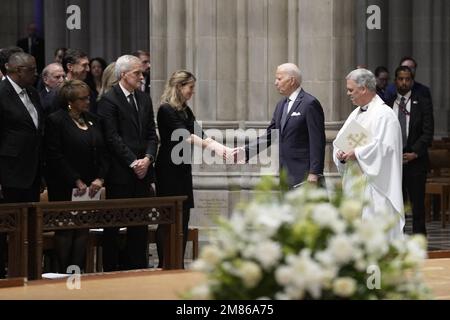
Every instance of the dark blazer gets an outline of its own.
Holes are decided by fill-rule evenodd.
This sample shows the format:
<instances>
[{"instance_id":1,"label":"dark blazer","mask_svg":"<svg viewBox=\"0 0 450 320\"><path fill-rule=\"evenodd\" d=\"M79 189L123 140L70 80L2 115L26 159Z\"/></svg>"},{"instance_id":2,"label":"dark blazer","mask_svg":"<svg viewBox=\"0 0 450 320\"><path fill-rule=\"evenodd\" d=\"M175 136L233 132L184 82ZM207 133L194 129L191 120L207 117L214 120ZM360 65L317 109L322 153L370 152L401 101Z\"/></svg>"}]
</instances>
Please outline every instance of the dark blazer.
<instances>
[{"instance_id":1,"label":"dark blazer","mask_svg":"<svg viewBox=\"0 0 450 320\"><path fill-rule=\"evenodd\" d=\"M184 208L194 208L191 159L192 146L183 141L191 134L195 134L203 138L206 137L198 124L192 111L186 104L185 111L178 111L168 104L162 104L159 109L157 115L158 128L161 142L156 162L156 190L158 196L164 196L187 195L188 199L184 203ZM176 164L172 161L171 154L174 147L179 146L180 143L185 144L179 155L189 161L186 163L184 162ZM171 141L172 133L178 129L185 129L185 135L176 141ZM187 150L189 154L184 154L183 150Z\"/></svg>"},{"instance_id":2,"label":"dark blazer","mask_svg":"<svg viewBox=\"0 0 450 320\"><path fill-rule=\"evenodd\" d=\"M55 111L54 108L54 101L56 97L56 92L55 90L47 91L44 86L44 89L39 92L40 97L43 110L45 115L47 116L53 112Z\"/></svg>"},{"instance_id":3,"label":"dark blazer","mask_svg":"<svg viewBox=\"0 0 450 320\"><path fill-rule=\"evenodd\" d=\"M157 145L157 137L155 128L154 115L151 98L146 94L139 90L135 90L135 97L137 102L139 113L139 120L138 122L133 114L132 107L119 85L117 84L101 98L98 104L98 114L103 118L104 124L105 138L111 154L111 164L109 173L107 176L107 183L120 184L128 184L133 182L137 177L130 166L134 160L143 158L147 154L156 159ZM150 184L154 179L154 170L152 165L150 165L146 178Z\"/></svg>"},{"instance_id":4,"label":"dark blazer","mask_svg":"<svg viewBox=\"0 0 450 320\"><path fill-rule=\"evenodd\" d=\"M418 158L409 162L408 166L413 167L418 170L423 171L427 170L429 158L428 157L428 147L430 147L433 139L434 131L434 123L432 103L429 99L412 91L410 100L411 104L409 124L409 132L406 145L403 151L404 153L415 152L418 156ZM390 99L387 103L389 106L393 107L396 99L396 97Z\"/></svg>"},{"instance_id":5,"label":"dark blazer","mask_svg":"<svg viewBox=\"0 0 450 320\"><path fill-rule=\"evenodd\" d=\"M289 112L284 128L281 131L281 119L283 111L283 107L288 98L283 98L276 106L271 123L268 127L265 135L257 139L257 141L246 146L246 157L247 159L271 144L271 130L278 129L280 138L279 145L280 169L286 169L288 174L289 185L293 186L305 180L309 173L318 174L323 174L326 138L325 140L324 114L322 107L319 101L315 97L305 92L302 88Z\"/></svg>"},{"instance_id":6,"label":"dark blazer","mask_svg":"<svg viewBox=\"0 0 450 320\"><path fill-rule=\"evenodd\" d=\"M109 166L109 157L103 136L103 132L99 118L92 114L88 113L83 114L89 128L86 132L77 127L66 110L61 109L48 116L45 135L46 165L46 178L50 200L70 201L71 197L72 189L76 187L75 180L80 179L88 186L97 178L105 179Z\"/></svg>"},{"instance_id":7,"label":"dark blazer","mask_svg":"<svg viewBox=\"0 0 450 320\"><path fill-rule=\"evenodd\" d=\"M415 96L420 96L427 99L432 103L432 99L430 91L428 87L416 81L415 80L413 86L411 90L417 95ZM395 84L396 83L392 83L387 86L382 98L386 103L391 101L393 99L395 100L397 96L397 90Z\"/></svg>"},{"instance_id":8,"label":"dark blazer","mask_svg":"<svg viewBox=\"0 0 450 320\"><path fill-rule=\"evenodd\" d=\"M0 185L12 188L27 189L32 185L37 175L41 173L42 159L42 141L44 126L44 117L40 101L38 92L32 87L27 88L28 95L36 110L38 115L38 128L36 128L29 113L11 84L8 79L0 82Z\"/></svg>"}]
</instances>

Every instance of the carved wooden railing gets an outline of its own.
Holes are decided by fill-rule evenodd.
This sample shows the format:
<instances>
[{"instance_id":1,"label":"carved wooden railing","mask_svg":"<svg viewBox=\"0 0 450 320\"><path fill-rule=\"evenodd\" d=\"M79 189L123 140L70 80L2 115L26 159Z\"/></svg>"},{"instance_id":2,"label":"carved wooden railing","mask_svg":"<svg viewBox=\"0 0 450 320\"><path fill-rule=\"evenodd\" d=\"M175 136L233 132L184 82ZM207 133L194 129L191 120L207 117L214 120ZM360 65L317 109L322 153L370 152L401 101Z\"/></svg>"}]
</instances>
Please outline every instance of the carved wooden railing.
<instances>
[{"instance_id":1,"label":"carved wooden railing","mask_svg":"<svg viewBox=\"0 0 450 320\"><path fill-rule=\"evenodd\" d=\"M20 204L4 204L0 205L0 233L8 233L8 277L21 277L26 276L27 270L27 252L28 248L27 235L27 216L28 208L32 204L26 203ZM0 254L4 254L1 251Z\"/></svg>"},{"instance_id":2,"label":"carved wooden railing","mask_svg":"<svg viewBox=\"0 0 450 320\"><path fill-rule=\"evenodd\" d=\"M167 245L164 246L164 269L182 269L182 244L183 240L182 225L182 204L186 197L182 196L174 197L161 197L130 199L124 199L78 202L48 202L21 204L0 205L0 232L9 232L9 252L8 277L17 276L26 276L30 279L41 279L42 270L43 232L58 230L90 228L122 227L143 225L162 224L169 225L164 240Z\"/></svg>"}]
</instances>

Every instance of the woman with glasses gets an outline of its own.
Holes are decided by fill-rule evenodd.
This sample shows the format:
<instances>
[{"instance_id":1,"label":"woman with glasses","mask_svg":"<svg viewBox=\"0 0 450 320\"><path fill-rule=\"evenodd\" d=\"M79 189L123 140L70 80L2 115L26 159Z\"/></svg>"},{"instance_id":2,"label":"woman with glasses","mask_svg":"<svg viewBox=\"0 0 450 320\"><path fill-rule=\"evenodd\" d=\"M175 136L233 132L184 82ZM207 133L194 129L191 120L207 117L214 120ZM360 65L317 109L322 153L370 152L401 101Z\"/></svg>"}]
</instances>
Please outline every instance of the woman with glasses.
<instances>
[{"instance_id":1,"label":"woman with glasses","mask_svg":"<svg viewBox=\"0 0 450 320\"><path fill-rule=\"evenodd\" d=\"M91 198L95 197L103 186L105 177L109 164L108 156L104 142L101 125L99 118L89 112L90 96L90 89L84 82L77 80L66 80L59 89L59 97L64 106L58 111L53 113L48 117L45 135L46 161L46 177L49 201L68 201L87 194ZM59 231L55 232L55 248L58 264L58 272L65 273L69 265L76 265L83 269L85 259L88 230L84 229Z\"/></svg>"}]
</instances>

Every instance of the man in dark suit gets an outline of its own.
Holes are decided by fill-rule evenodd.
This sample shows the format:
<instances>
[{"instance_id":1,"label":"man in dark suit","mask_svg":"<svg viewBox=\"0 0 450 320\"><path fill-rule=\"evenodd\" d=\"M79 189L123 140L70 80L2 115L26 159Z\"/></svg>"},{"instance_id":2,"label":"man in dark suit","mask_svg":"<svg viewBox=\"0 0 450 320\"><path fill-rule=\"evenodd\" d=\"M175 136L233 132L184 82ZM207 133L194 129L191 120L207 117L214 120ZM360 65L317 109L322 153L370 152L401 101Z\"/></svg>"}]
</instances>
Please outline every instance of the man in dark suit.
<instances>
[{"instance_id":1,"label":"man in dark suit","mask_svg":"<svg viewBox=\"0 0 450 320\"><path fill-rule=\"evenodd\" d=\"M144 69L143 76L144 74L144 79L141 84L141 91L142 91L149 94L150 92L150 68L151 70L150 54L148 51L138 50L132 54L137 57L141 60Z\"/></svg>"},{"instance_id":2,"label":"man in dark suit","mask_svg":"<svg viewBox=\"0 0 450 320\"><path fill-rule=\"evenodd\" d=\"M291 188L305 180L309 182L323 184L323 175L325 147L324 113L320 102L301 88L301 76L299 68L295 64L287 63L277 67L275 85L280 94L286 97L279 101L275 109L272 120L267 129L266 134L260 137L255 141L245 146L245 157L246 161L270 145L273 139L272 130L276 129L279 133L279 147L280 169L286 169L288 177L288 183ZM236 148L235 155L239 156L239 152Z\"/></svg>"},{"instance_id":3,"label":"man in dark suit","mask_svg":"<svg viewBox=\"0 0 450 320\"><path fill-rule=\"evenodd\" d=\"M115 73L120 82L101 98L98 107L98 114L104 119L105 135L112 156L110 169L106 179L106 195L107 199L149 197L153 195L151 184L153 180L153 164L157 150L157 137L155 128L154 115L151 98L139 90L143 76L142 64L139 58L131 55L126 55L119 58L116 62ZM148 238L148 229L146 225L136 227L128 227L126 248L127 254L126 269L148 268ZM119 269L118 228L109 228L104 230L103 247L103 261L104 271L113 271Z\"/></svg>"},{"instance_id":4,"label":"man in dark suit","mask_svg":"<svg viewBox=\"0 0 450 320\"><path fill-rule=\"evenodd\" d=\"M35 23L30 23L27 27L27 33L28 33L27 37L17 40L17 46L23 49L25 52L30 54L35 57L37 66L38 73L41 72L45 64L45 48L44 39L43 39L37 35L37 27Z\"/></svg>"},{"instance_id":5,"label":"man in dark suit","mask_svg":"<svg viewBox=\"0 0 450 320\"><path fill-rule=\"evenodd\" d=\"M420 96L427 99L432 103L432 99L430 89L426 86L414 80L415 78L417 67L417 62L412 57L406 56L401 59L399 66L405 66L409 67L412 73L412 84L411 91L415 92L416 96ZM384 95L384 101L390 101L397 97L397 87L395 83L390 83L386 89Z\"/></svg>"},{"instance_id":6,"label":"man in dark suit","mask_svg":"<svg viewBox=\"0 0 450 320\"><path fill-rule=\"evenodd\" d=\"M43 130L43 115L37 91L32 87L36 77L36 63L33 56L22 52L11 55L6 66L7 78L0 82L0 181L3 197L3 203L15 203L39 201L41 180L41 146ZM0 277L5 270L0 265ZM4 253L2 248L0 256Z\"/></svg>"},{"instance_id":7,"label":"man in dark suit","mask_svg":"<svg viewBox=\"0 0 450 320\"><path fill-rule=\"evenodd\" d=\"M395 84L397 93L396 97L390 99L387 104L392 107L398 116L402 128L403 144L403 188L404 198L409 200L412 206L413 220L413 233L419 233L426 234L425 211L424 202L426 181L428 162L428 147L431 145L434 133L434 127L433 110L431 100L413 90L413 73L409 67L405 66L399 66L395 72Z\"/></svg>"},{"instance_id":8,"label":"man in dark suit","mask_svg":"<svg viewBox=\"0 0 450 320\"><path fill-rule=\"evenodd\" d=\"M44 112L48 115L52 109L54 101L56 95L57 87L63 82L65 77L65 73L61 64L57 63L51 63L44 68L42 74L42 79L44 87L39 93L41 100L41 102Z\"/></svg>"}]
</instances>

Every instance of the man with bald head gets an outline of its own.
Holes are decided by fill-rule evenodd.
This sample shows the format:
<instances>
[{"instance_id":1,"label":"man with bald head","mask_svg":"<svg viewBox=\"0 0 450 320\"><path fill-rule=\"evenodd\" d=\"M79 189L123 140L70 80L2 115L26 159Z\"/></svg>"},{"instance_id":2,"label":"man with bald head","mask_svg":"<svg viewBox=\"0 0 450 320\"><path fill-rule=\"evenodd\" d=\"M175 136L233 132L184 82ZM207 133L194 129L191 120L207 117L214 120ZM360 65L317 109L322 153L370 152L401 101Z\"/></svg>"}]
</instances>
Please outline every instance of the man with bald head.
<instances>
[{"instance_id":1,"label":"man with bald head","mask_svg":"<svg viewBox=\"0 0 450 320\"><path fill-rule=\"evenodd\" d=\"M322 179L324 166L325 144L324 114L320 102L313 96L304 91L301 86L302 78L298 66L292 63L286 63L277 67L275 75L275 85L278 91L283 97L277 104L270 124L265 134L243 148L234 152L236 156L241 150L245 150L245 157L246 161L269 146L274 138L271 130L279 130L279 150L280 168L287 171L289 188L305 181L313 183L323 183Z\"/></svg>"},{"instance_id":2,"label":"man with bald head","mask_svg":"<svg viewBox=\"0 0 450 320\"><path fill-rule=\"evenodd\" d=\"M51 63L45 67L42 73L42 79L44 87L39 93L41 100L42 106L45 113L48 114L52 107L53 102L55 97L58 86L64 81L65 75L64 69L60 63Z\"/></svg>"}]
</instances>

